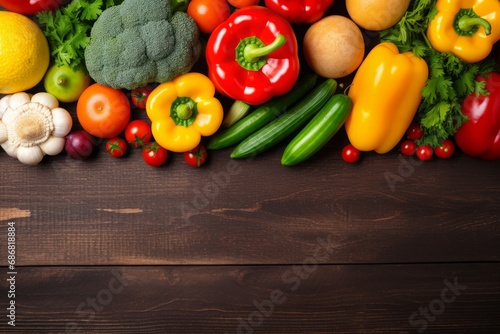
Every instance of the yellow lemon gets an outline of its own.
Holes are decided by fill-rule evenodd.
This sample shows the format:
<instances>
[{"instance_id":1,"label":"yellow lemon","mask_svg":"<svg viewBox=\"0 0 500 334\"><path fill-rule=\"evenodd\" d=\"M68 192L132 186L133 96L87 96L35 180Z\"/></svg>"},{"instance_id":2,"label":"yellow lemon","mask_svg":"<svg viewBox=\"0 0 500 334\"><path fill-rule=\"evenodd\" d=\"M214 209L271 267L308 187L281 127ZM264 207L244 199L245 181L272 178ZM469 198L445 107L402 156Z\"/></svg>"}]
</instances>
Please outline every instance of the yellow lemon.
<instances>
[{"instance_id":1,"label":"yellow lemon","mask_svg":"<svg viewBox=\"0 0 500 334\"><path fill-rule=\"evenodd\" d=\"M27 90L35 86L42 80L45 73L48 68L50 56L48 43L42 31L34 21L23 15L11 12L0 11L0 94L10 94Z\"/></svg>"}]
</instances>

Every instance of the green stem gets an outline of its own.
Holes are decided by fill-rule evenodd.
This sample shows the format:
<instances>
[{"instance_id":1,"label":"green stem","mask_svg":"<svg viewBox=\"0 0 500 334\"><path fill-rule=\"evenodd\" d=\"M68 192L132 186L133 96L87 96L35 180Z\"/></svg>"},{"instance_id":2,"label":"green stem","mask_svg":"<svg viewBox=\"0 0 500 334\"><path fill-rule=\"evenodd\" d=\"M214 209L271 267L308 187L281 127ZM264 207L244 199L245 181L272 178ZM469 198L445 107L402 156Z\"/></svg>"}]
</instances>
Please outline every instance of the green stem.
<instances>
[{"instance_id":1,"label":"green stem","mask_svg":"<svg viewBox=\"0 0 500 334\"><path fill-rule=\"evenodd\" d=\"M482 18L478 17L476 17L462 16L458 21L458 27L462 30L468 32L478 26L482 26L484 28L487 35L491 34L491 24L486 20Z\"/></svg>"},{"instance_id":2,"label":"green stem","mask_svg":"<svg viewBox=\"0 0 500 334\"><path fill-rule=\"evenodd\" d=\"M244 52L244 56L246 61L254 63L261 59L261 58L266 56L280 48L286 41L286 37L280 33L275 39L272 43L267 45L268 46L260 47L255 44L249 44L245 46Z\"/></svg>"},{"instance_id":3,"label":"green stem","mask_svg":"<svg viewBox=\"0 0 500 334\"><path fill-rule=\"evenodd\" d=\"M472 8L461 8L455 16L454 23L454 29L456 33L460 36L473 36L477 32L480 27L483 27L487 35L491 34L492 27L490 23L486 19L482 18L476 14Z\"/></svg>"},{"instance_id":4,"label":"green stem","mask_svg":"<svg viewBox=\"0 0 500 334\"><path fill-rule=\"evenodd\" d=\"M271 44L265 45L260 39L255 36L252 36L242 39L237 46L235 50L236 54L236 60L240 66L248 70L255 71L259 71L267 62L267 56L281 47L285 44L287 39L284 35L279 34Z\"/></svg>"},{"instance_id":5,"label":"green stem","mask_svg":"<svg viewBox=\"0 0 500 334\"><path fill-rule=\"evenodd\" d=\"M176 108L176 112L178 117L183 120L186 120L192 117L193 111L193 107L192 103L188 102L189 103L179 104Z\"/></svg>"}]
</instances>

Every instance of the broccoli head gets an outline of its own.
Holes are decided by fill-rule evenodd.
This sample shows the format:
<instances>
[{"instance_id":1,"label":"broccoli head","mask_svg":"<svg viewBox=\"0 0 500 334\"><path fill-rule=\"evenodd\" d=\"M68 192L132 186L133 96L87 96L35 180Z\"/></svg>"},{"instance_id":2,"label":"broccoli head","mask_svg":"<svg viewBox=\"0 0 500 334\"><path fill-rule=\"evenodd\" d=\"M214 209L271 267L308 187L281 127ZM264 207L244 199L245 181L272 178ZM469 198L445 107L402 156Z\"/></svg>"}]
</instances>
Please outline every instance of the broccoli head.
<instances>
[{"instance_id":1,"label":"broccoli head","mask_svg":"<svg viewBox=\"0 0 500 334\"><path fill-rule=\"evenodd\" d=\"M126 0L120 5L105 9L91 29L90 41L85 50L85 64L91 77L98 83L118 89L132 89L152 83L160 83L170 81L178 75L189 72L200 57L202 49L197 26L193 19L184 12L179 11L173 12L171 5L169 0Z\"/></svg>"}]
</instances>

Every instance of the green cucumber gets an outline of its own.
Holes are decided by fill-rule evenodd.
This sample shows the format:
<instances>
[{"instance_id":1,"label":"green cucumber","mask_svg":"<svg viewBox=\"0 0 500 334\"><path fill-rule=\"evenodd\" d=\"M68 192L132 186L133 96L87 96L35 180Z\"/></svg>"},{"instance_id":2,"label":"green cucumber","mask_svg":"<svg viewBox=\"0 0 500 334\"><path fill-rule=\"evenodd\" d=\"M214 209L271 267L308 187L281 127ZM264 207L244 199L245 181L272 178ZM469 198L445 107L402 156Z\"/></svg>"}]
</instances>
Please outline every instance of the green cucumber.
<instances>
[{"instance_id":1,"label":"green cucumber","mask_svg":"<svg viewBox=\"0 0 500 334\"><path fill-rule=\"evenodd\" d=\"M231 158L244 158L254 156L267 150L279 143L298 129L313 117L335 92L337 87L337 83L335 79L326 79L309 93L287 113L271 122L249 136L236 146L234 150L231 154Z\"/></svg>"},{"instance_id":2,"label":"green cucumber","mask_svg":"<svg viewBox=\"0 0 500 334\"><path fill-rule=\"evenodd\" d=\"M299 80L288 93L274 98L268 102L260 106L252 112L228 128L220 131L211 137L207 145L208 150L216 150L226 148L235 145L239 143L251 134L258 130L283 114L287 109L301 98L313 88L316 83L318 76L315 74L308 74Z\"/></svg>"},{"instance_id":3,"label":"green cucumber","mask_svg":"<svg viewBox=\"0 0 500 334\"><path fill-rule=\"evenodd\" d=\"M330 98L327 102L308 124L295 136L285 149L281 161L282 165L291 166L298 164L309 158L322 148L327 142L331 140L334 136L344 124L352 109L352 101L349 96L342 94L336 94Z\"/></svg>"}]
</instances>

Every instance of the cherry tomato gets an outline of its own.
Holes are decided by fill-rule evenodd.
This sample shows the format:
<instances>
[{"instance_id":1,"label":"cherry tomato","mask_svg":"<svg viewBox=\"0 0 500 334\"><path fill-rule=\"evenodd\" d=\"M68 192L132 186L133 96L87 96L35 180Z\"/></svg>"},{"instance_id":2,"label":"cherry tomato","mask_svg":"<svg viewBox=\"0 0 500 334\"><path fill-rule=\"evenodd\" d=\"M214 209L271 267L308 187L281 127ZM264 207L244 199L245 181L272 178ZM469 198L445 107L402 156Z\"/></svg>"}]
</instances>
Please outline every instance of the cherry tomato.
<instances>
[{"instance_id":1,"label":"cherry tomato","mask_svg":"<svg viewBox=\"0 0 500 334\"><path fill-rule=\"evenodd\" d=\"M204 164L207 158L208 154L206 149L204 145L200 145L195 148L187 152L184 152L184 159L186 163L190 166L195 167L199 167Z\"/></svg>"},{"instance_id":2,"label":"cherry tomato","mask_svg":"<svg viewBox=\"0 0 500 334\"><path fill-rule=\"evenodd\" d=\"M142 156L145 162L149 165L154 167L158 167L162 165L166 162L168 155L168 151L159 145L155 142L151 142L144 146L142 152Z\"/></svg>"},{"instance_id":3,"label":"cherry tomato","mask_svg":"<svg viewBox=\"0 0 500 334\"><path fill-rule=\"evenodd\" d=\"M454 144L450 139L447 139L442 142L441 146L434 149L434 153L435 153L437 157L444 159L450 158L454 153L455 149L455 145Z\"/></svg>"},{"instance_id":4,"label":"cherry tomato","mask_svg":"<svg viewBox=\"0 0 500 334\"><path fill-rule=\"evenodd\" d=\"M424 146L419 146L417 149L416 154L419 159L423 161L429 160L432 158L433 154L433 150L431 146L429 145L422 145Z\"/></svg>"},{"instance_id":5,"label":"cherry tomato","mask_svg":"<svg viewBox=\"0 0 500 334\"><path fill-rule=\"evenodd\" d=\"M153 88L148 86L144 87L138 88L132 90L131 93L131 98L132 102L137 108L141 109L145 109L146 105L147 99L153 90Z\"/></svg>"},{"instance_id":6,"label":"cherry tomato","mask_svg":"<svg viewBox=\"0 0 500 334\"><path fill-rule=\"evenodd\" d=\"M402 142L400 148L402 154L406 156L410 156L416 153L417 147L416 143L412 140L406 140Z\"/></svg>"},{"instance_id":7,"label":"cherry tomato","mask_svg":"<svg viewBox=\"0 0 500 334\"><path fill-rule=\"evenodd\" d=\"M260 0L227 0L228 3L232 6L239 9L240 8L257 5L259 4Z\"/></svg>"},{"instance_id":8,"label":"cherry tomato","mask_svg":"<svg viewBox=\"0 0 500 334\"><path fill-rule=\"evenodd\" d=\"M358 161L360 156L360 151L351 144L348 144L343 148L342 153L342 157L345 162L350 163L354 163Z\"/></svg>"},{"instance_id":9,"label":"cherry tomato","mask_svg":"<svg viewBox=\"0 0 500 334\"><path fill-rule=\"evenodd\" d=\"M411 123L407 130L406 135L407 133L408 138L414 141L418 140L422 138L424 134L424 132L419 123L414 122L412 123Z\"/></svg>"},{"instance_id":10,"label":"cherry tomato","mask_svg":"<svg viewBox=\"0 0 500 334\"><path fill-rule=\"evenodd\" d=\"M142 120L133 120L126 126L125 133L125 138L128 143L132 146L137 147L142 147L148 143L151 139L152 135L151 127L146 121Z\"/></svg>"},{"instance_id":11,"label":"cherry tomato","mask_svg":"<svg viewBox=\"0 0 500 334\"><path fill-rule=\"evenodd\" d=\"M95 83L86 88L80 96L77 103L77 117L81 126L89 133L94 136L100 138L110 138L118 136L125 128L129 121L131 112L129 100L125 93L121 90L111 88Z\"/></svg>"},{"instance_id":12,"label":"cherry tomato","mask_svg":"<svg viewBox=\"0 0 500 334\"><path fill-rule=\"evenodd\" d=\"M122 138L118 137L114 137L106 141L105 147L107 152L113 157L117 158L121 157L126 153L127 149L127 145L126 141Z\"/></svg>"},{"instance_id":13,"label":"cherry tomato","mask_svg":"<svg viewBox=\"0 0 500 334\"><path fill-rule=\"evenodd\" d=\"M231 13L229 6L226 0L193 0L188 4L187 14L193 18L201 32L208 34L210 34L218 25L227 20Z\"/></svg>"}]
</instances>

